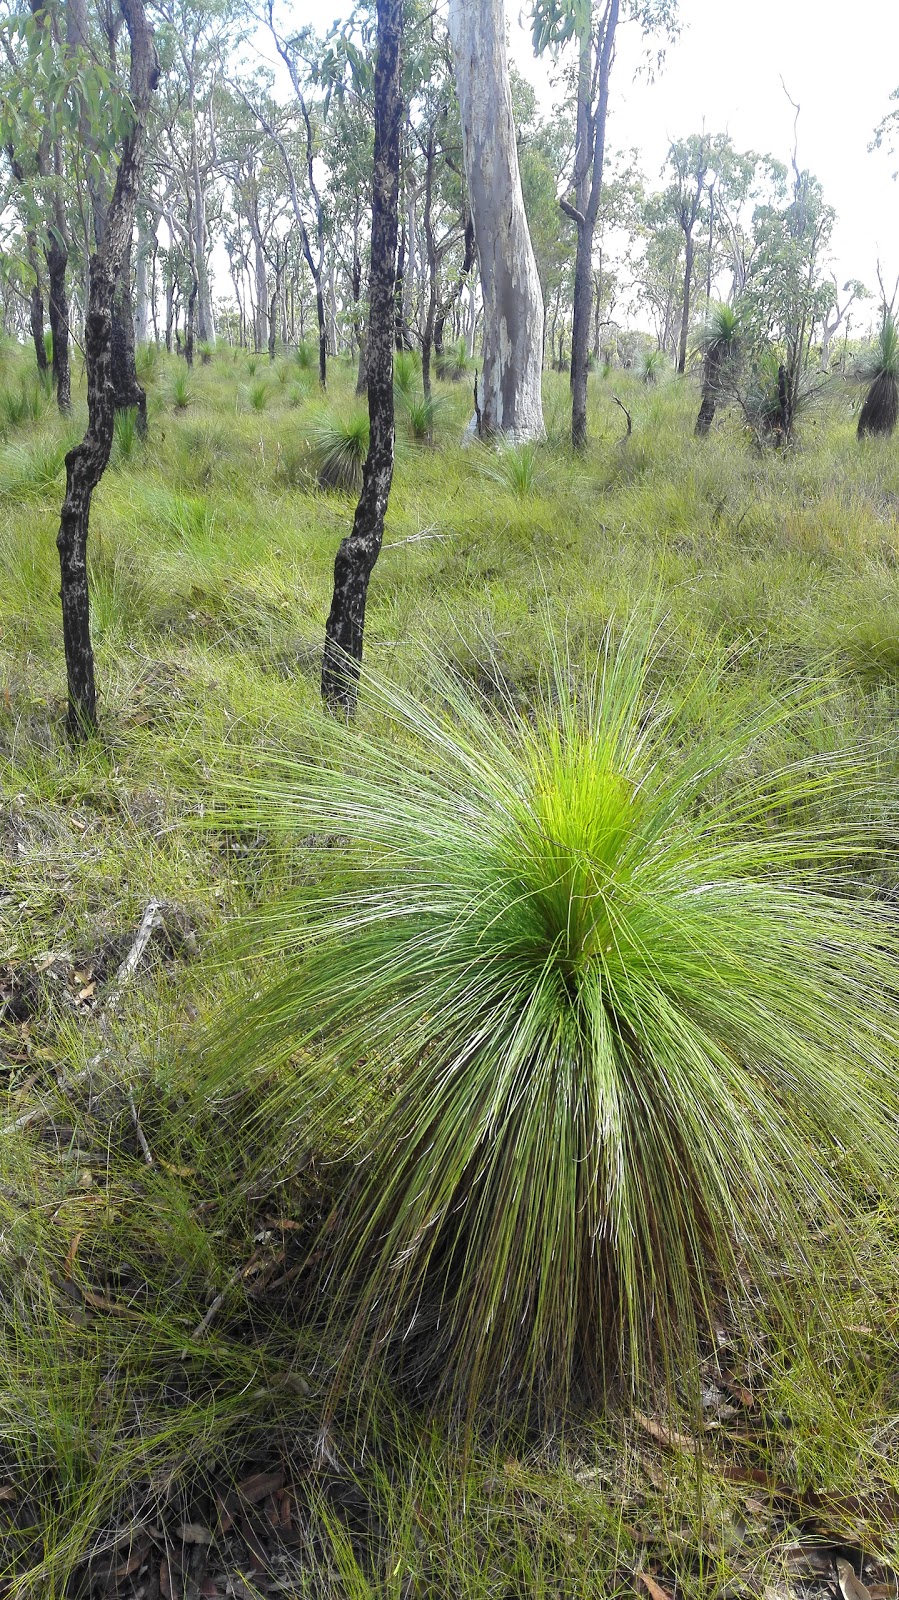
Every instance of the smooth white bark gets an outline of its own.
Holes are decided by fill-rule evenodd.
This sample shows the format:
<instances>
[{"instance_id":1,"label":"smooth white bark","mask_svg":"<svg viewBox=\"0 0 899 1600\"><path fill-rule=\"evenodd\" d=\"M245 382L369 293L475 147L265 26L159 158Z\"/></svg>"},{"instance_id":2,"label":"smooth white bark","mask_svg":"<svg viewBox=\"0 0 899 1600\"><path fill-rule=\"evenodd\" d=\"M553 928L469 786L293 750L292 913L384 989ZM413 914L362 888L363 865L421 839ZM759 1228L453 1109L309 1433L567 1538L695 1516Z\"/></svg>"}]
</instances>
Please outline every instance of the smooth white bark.
<instances>
[{"instance_id":1,"label":"smooth white bark","mask_svg":"<svg viewBox=\"0 0 899 1600\"><path fill-rule=\"evenodd\" d=\"M464 158L476 243L483 300L484 348L480 400L484 431L520 439L540 438L545 434L541 389L544 311L541 290L524 208L518 162L507 58L504 0L450 0L448 17L462 121Z\"/></svg>"}]
</instances>

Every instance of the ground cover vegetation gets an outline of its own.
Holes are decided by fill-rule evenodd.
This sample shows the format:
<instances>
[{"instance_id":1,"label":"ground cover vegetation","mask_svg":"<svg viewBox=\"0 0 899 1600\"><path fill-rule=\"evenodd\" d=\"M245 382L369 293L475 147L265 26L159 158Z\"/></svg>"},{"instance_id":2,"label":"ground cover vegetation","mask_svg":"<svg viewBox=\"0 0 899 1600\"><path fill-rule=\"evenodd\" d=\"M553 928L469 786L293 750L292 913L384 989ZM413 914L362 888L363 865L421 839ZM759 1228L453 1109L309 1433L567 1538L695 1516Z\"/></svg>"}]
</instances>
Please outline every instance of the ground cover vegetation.
<instances>
[{"instance_id":1,"label":"ground cover vegetation","mask_svg":"<svg viewBox=\"0 0 899 1600\"><path fill-rule=\"evenodd\" d=\"M412 0L376 0L324 35L263 22L290 90L257 66L239 7L121 1L121 17L73 1L3 11L0 407L0 1065L0 1585L9 1596L492 1596L809 1597L893 1600L899 1551L896 1321L899 921L897 911L896 304L883 283L866 341L848 339L865 287L829 275L832 210L794 145L790 168L705 132L672 141L659 190L605 146L619 29L632 28L658 61L678 38L675 3L534 4L533 45L559 68L566 100L546 123L507 64L502 0L451 0L446 25Z\"/></svg>"},{"instance_id":2,"label":"ground cover vegetation","mask_svg":"<svg viewBox=\"0 0 899 1600\"><path fill-rule=\"evenodd\" d=\"M569 453L564 377L545 383L550 432L530 481L497 473L494 453L458 442L470 402L459 385L441 383L442 427L433 449L402 428L384 551L371 585L368 648L375 678L353 731L320 720L318 671L331 565L352 501L319 483L320 401L295 402L277 374L264 412L246 405L247 355L223 352L194 372L188 410L173 398L173 357L154 358L147 441L118 442L97 497L91 575L104 737L73 750L67 741L52 530L69 423L51 406L6 426L2 449L4 900L4 1575L12 1593L63 1593L73 1574L128 1594L159 1569L175 1587L201 1572L298 1593L598 1594L654 1579L669 1592L707 1594L737 1582L822 1583L832 1548L895 1562L895 1220L869 1095L893 1057L888 995L891 795L895 782L895 543L899 471L888 440L855 440L857 391L841 391L790 452L760 454L736 413L696 440L697 385L593 376L589 450ZM480 1139L477 1088L505 1071L494 1041L448 1101L424 1035L458 1051L461 1028L495 1041L489 988L432 1025L466 957L421 923L415 948L404 943L416 897L460 896L459 938L505 940L510 890L499 818L536 782L568 866L520 840L551 919L569 873L595 872L578 853L576 819L601 791L616 814L614 866L648 945L654 915L665 937L692 902L689 969L664 984L702 985L705 1037L719 1090L735 1037L753 1038L764 1070L776 1027L779 1071L794 1048L788 1134L774 1083L755 1078L753 1124L731 1086L747 1164L730 1172L727 1204L759 1225L737 1235L742 1270L721 1299L737 1239L679 1235L674 1214L692 1106L664 1133L647 1105L647 1157L679 1159L646 1172L666 1224L661 1258L652 1237L573 1300L542 1298L532 1340L517 1356L515 1293L528 1295L528 1187L483 1210L458 1270L467 1293L436 1327L427 1297L452 1266L445 1230L420 1254L421 1209L443 1204L414 1178L463 1187ZM540 1374L538 1411L465 1442L459 1400L503 1375L503 1352L514 1372ZM604 1323L642 1356L638 1410L619 1359L590 1377L583 1334L595 1295L618 1307ZM671 1295L694 1339L667 1349L644 1323L650 1296ZM416 1143L469 1118L470 1157L451 1141L446 1172L416 1163ZM338 941L298 967L296 941L336 896ZM136 977L117 979L151 897L161 905ZM334 416L353 416L355 371L334 362ZM511 1103L487 1184L502 1187L518 1115ZM558 959L589 981L589 920ZM382 1225L408 1241L398 1279L380 1262ZM548 1120L535 1114L522 1153L538 1169ZM4 388L29 382L25 355L5 349ZM639 889L645 839L657 840L649 862L664 901ZM379 1060L389 1054L397 1094L385 1123ZM553 1202L587 1233L599 1225L561 1192ZM411 1306L419 1307L421 1337L391 1345ZM219 1031L222 1012L241 1016L239 1048ZM456 1408L435 1407L434 1361ZM721 899L691 895L709 869ZM631 787L647 796L638 820L625 805ZM589 1271L573 1233L570 1270Z\"/></svg>"}]
</instances>

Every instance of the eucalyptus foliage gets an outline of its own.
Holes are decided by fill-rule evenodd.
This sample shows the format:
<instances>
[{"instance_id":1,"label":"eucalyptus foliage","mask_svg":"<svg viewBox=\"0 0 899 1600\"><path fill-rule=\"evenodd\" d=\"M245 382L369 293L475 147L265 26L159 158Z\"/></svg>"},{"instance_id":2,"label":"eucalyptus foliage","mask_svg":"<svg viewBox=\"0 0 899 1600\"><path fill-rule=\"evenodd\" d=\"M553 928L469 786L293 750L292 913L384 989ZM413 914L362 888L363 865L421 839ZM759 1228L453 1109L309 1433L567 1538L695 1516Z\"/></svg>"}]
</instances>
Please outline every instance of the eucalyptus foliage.
<instances>
[{"instance_id":1,"label":"eucalyptus foliage","mask_svg":"<svg viewBox=\"0 0 899 1600\"><path fill-rule=\"evenodd\" d=\"M221 1072L274 1074L309 1147L338 1125L356 1142L356 1171L317 1247L324 1299L344 1346L338 1381L382 1365L445 1392L468 1411L487 1396L556 1402L578 1389L696 1371L697 1342L718 1314L737 1320L749 1294L787 1318L799 1338L807 1295L827 1307L813 1267L819 1237L835 1252L858 1193L877 1193L896 1169L899 931L893 911L859 894L859 868L880 864L885 846L870 760L858 752L768 770L788 705L708 719L710 682L701 670L655 696L644 642L605 635L595 670L579 683L561 651L533 707L491 706L433 662L428 699L367 679L365 701L373 732L328 721L313 754L291 761L240 803L253 825L295 833L313 853L340 838L338 879L311 865L303 889L258 914L251 940L285 964L215 1049Z\"/></svg>"}]
</instances>

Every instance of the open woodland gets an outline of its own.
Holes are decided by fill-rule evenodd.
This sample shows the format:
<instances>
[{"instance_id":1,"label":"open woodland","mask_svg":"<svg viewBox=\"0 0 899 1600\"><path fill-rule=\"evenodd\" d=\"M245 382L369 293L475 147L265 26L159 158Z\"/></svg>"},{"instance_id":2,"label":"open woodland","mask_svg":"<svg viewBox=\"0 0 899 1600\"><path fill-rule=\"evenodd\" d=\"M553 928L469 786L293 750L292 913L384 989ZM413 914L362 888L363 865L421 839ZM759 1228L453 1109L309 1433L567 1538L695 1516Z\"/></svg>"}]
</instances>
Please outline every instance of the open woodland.
<instances>
[{"instance_id":1,"label":"open woodland","mask_svg":"<svg viewBox=\"0 0 899 1600\"><path fill-rule=\"evenodd\" d=\"M899 815L899 455L894 434L899 354L889 295L830 282L828 206L810 173L699 135L673 144L667 188L648 192L621 156L606 171L595 137L608 102L618 7L535 6L537 47L573 52L567 144L513 81L497 170L514 203L494 211L496 261L520 263L514 285L476 283L482 98L459 79L443 24L387 0L325 39L280 32L292 100L212 48L234 20L209 13L191 45L185 18L123 0L124 25L65 6L6 16L0 407L0 1594L12 1597L329 1597L440 1600L896 1600L899 1563ZM453 48L493 25L503 8L452 0ZM676 6L624 7L621 20L675 46ZM70 368L62 375L58 289L65 280Z\"/></svg>"}]
</instances>

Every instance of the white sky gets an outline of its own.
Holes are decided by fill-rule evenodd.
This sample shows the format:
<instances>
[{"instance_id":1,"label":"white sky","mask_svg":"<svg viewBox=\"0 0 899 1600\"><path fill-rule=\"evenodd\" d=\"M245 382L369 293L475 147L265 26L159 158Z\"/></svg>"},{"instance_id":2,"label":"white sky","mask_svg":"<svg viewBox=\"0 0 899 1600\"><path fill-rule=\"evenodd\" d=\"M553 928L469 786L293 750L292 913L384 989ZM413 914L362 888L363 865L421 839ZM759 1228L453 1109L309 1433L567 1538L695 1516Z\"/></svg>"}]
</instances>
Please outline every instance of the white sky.
<instances>
[{"instance_id":1,"label":"white sky","mask_svg":"<svg viewBox=\"0 0 899 1600\"><path fill-rule=\"evenodd\" d=\"M855 0L848 6L832 0L679 0L683 28L654 84L634 75L642 49L633 24L622 29L613 75L608 141L611 149L639 147L649 181L657 181L669 140L696 131L729 132L737 147L770 153L788 164L792 150L794 113L781 87L781 77L800 108L798 160L816 174L839 217L834 238L834 266L840 281L858 276L875 292L878 255L891 290L899 271L899 184L891 175L899 166L899 137L895 156L867 150L877 124L890 108L889 95L899 84L899 0ZM506 0L513 55L519 68L536 83L542 104L548 112L553 100L544 65L532 59L526 0ZM279 10L282 22L313 23L320 32L345 11L337 0L290 0Z\"/></svg>"}]
</instances>

